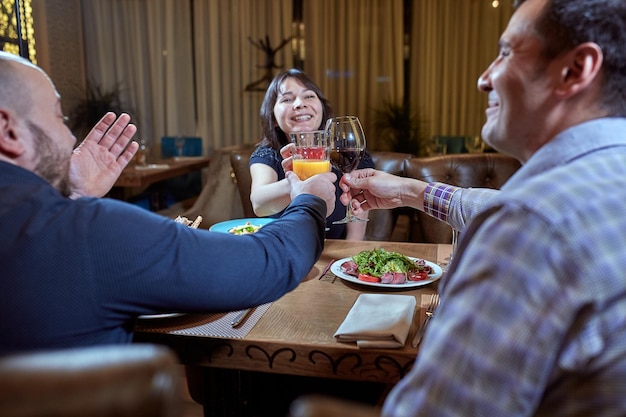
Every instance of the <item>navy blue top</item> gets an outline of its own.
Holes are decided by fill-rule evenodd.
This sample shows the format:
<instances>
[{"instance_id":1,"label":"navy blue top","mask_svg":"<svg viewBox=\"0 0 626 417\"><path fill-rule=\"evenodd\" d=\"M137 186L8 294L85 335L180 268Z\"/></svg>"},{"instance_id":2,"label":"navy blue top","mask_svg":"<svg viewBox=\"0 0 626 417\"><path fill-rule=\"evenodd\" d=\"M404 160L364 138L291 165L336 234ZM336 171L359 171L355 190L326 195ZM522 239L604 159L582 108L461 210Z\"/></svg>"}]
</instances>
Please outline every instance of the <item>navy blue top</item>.
<instances>
[{"instance_id":1,"label":"navy blue top","mask_svg":"<svg viewBox=\"0 0 626 417\"><path fill-rule=\"evenodd\" d=\"M331 165L332 171L336 174L338 179L336 183L336 204L333 212L327 219L327 226L330 230L326 231L326 237L330 239L344 239L346 235L346 224L334 225L333 222L344 218L346 214L346 207L340 202L339 198L342 193L341 189L338 185L340 179L343 174L338 169ZM280 152L268 146L262 146L256 148L251 155L249 164L258 163L264 164L269 166L277 173L279 181L285 178L285 174L281 164L283 159ZM373 160L368 152L364 152L359 162L358 169L370 168L374 168L374 164ZM278 217L283 213L281 212L267 217Z\"/></svg>"},{"instance_id":2,"label":"navy blue top","mask_svg":"<svg viewBox=\"0 0 626 417\"><path fill-rule=\"evenodd\" d=\"M0 354L31 349L127 342L131 341L135 318L139 315L169 312L206 312L235 310L272 301L295 288L308 273L323 249L326 206L320 198L310 195L301 195L287 208L281 219L267 225L254 235L238 236L191 228L132 205L111 199L83 198L72 200L64 197L40 177L15 165L0 162L0 278Z\"/></svg>"}]
</instances>

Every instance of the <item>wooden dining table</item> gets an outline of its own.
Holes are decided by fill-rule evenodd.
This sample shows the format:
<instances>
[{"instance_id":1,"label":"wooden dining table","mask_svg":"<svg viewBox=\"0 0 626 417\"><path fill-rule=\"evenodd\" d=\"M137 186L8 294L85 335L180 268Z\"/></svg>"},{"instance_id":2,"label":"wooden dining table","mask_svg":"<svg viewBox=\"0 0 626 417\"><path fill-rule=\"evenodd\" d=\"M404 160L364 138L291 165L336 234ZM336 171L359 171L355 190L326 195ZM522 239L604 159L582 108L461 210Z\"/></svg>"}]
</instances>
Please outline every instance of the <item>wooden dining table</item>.
<instances>
[{"instance_id":1,"label":"wooden dining table","mask_svg":"<svg viewBox=\"0 0 626 417\"><path fill-rule=\"evenodd\" d=\"M211 158L207 156L196 156L192 157L177 157L160 160L153 163L141 165L134 163L129 164L121 173L108 195L111 198L128 201L134 196L146 190L150 186L183 175L202 170L202 169L208 167ZM151 211L157 211L165 208L164 197L165 190L157 185L151 190L149 203Z\"/></svg>"},{"instance_id":2,"label":"wooden dining table","mask_svg":"<svg viewBox=\"0 0 626 417\"><path fill-rule=\"evenodd\" d=\"M154 183L199 170L208 166L211 157L205 156L199 156L197 157L183 157L164 159L154 163L143 165L131 164L126 167L116 181L113 187L131 187L144 188Z\"/></svg>"},{"instance_id":3,"label":"wooden dining table","mask_svg":"<svg viewBox=\"0 0 626 417\"><path fill-rule=\"evenodd\" d=\"M430 295L436 293L438 280L426 285L399 291L390 284L388 289L353 283L328 273L321 276L330 262L354 255L363 250L381 248L434 262L442 261L450 253L451 245L396 242L382 242L327 240L322 254L306 278L296 289L271 303L249 332L242 337L208 335L198 331L185 334L175 331L185 327L185 321L181 319L181 324L177 325L176 321L152 322L136 329L135 341L168 345L176 352L182 363L197 367L219 368L360 381L373 381L394 384L410 370L419 349L411 346L411 341L423 319ZM360 294L381 292L416 296L417 304L407 341L402 348L358 348L355 343L337 342L333 336Z\"/></svg>"}]
</instances>

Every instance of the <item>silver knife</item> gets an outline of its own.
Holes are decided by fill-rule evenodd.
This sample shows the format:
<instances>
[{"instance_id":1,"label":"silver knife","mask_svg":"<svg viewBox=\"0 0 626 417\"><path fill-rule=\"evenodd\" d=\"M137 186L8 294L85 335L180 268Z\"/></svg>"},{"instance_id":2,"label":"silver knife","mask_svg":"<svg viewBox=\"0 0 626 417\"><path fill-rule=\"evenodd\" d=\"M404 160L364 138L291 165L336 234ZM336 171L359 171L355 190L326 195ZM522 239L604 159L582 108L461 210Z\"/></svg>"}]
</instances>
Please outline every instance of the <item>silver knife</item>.
<instances>
[{"instance_id":1,"label":"silver knife","mask_svg":"<svg viewBox=\"0 0 626 417\"><path fill-rule=\"evenodd\" d=\"M254 308L254 307L246 309L245 309L240 312L231 322L231 327L236 327L242 324L245 320L249 314Z\"/></svg>"}]
</instances>

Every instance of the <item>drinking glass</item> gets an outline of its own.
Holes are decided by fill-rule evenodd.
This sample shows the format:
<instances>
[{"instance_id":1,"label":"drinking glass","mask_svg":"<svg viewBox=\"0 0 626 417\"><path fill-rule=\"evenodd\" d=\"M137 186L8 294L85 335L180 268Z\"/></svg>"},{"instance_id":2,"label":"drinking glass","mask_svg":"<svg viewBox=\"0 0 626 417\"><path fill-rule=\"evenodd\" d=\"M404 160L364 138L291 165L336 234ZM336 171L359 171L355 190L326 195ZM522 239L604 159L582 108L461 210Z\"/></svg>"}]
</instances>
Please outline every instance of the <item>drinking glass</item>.
<instances>
[{"instance_id":1,"label":"drinking glass","mask_svg":"<svg viewBox=\"0 0 626 417\"><path fill-rule=\"evenodd\" d=\"M330 151L328 138L323 130L315 131L291 133L291 140L296 145L292 153L293 171L303 181L314 175L330 171Z\"/></svg>"},{"instance_id":2,"label":"drinking glass","mask_svg":"<svg viewBox=\"0 0 626 417\"><path fill-rule=\"evenodd\" d=\"M149 149L148 145L142 140L141 140L139 144L139 147L136 154L136 164L142 166L146 166L147 164Z\"/></svg>"},{"instance_id":3,"label":"drinking glass","mask_svg":"<svg viewBox=\"0 0 626 417\"><path fill-rule=\"evenodd\" d=\"M358 165L362 154L366 148L365 136L359 119L355 116L341 116L332 118L327 121L325 129L329 139L331 161L336 168L344 173L348 173L355 169ZM342 224L350 222L359 222L368 221L368 219L360 219L352 214L352 206L350 202L346 209L346 215L344 219L332 223L335 224Z\"/></svg>"},{"instance_id":4,"label":"drinking glass","mask_svg":"<svg viewBox=\"0 0 626 417\"><path fill-rule=\"evenodd\" d=\"M452 245L452 249L449 256L445 259L444 265L444 269L447 269L451 263L457 248L459 236L460 232L456 229L452 227L452 239L451 243Z\"/></svg>"},{"instance_id":5,"label":"drinking glass","mask_svg":"<svg viewBox=\"0 0 626 417\"><path fill-rule=\"evenodd\" d=\"M177 155L178 157L182 157L184 152L185 140L185 138L180 136L176 137L175 138L175 146L177 150Z\"/></svg>"},{"instance_id":6,"label":"drinking glass","mask_svg":"<svg viewBox=\"0 0 626 417\"><path fill-rule=\"evenodd\" d=\"M480 153L484 152L485 148L485 143L481 138L480 136L467 136L465 139L465 147L469 153Z\"/></svg>"}]
</instances>

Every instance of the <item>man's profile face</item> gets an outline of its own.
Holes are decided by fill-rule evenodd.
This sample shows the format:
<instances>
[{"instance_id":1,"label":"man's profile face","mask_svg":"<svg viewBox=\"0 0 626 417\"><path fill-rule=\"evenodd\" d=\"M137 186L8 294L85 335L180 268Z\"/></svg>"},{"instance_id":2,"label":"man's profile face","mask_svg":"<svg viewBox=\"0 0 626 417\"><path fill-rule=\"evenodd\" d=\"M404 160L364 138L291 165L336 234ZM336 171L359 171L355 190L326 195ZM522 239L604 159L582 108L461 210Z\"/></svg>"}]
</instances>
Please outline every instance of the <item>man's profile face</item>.
<instances>
[{"instance_id":1,"label":"man's profile face","mask_svg":"<svg viewBox=\"0 0 626 417\"><path fill-rule=\"evenodd\" d=\"M499 54L479 80L479 89L489 93L489 106L486 112L487 119L482 130L482 135L486 142L495 148L525 161L529 151L550 129L546 124L547 115L554 104L551 98L551 81L555 75L553 69L542 54L542 42L535 29L536 23L540 17L546 0L527 0L515 12L499 41Z\"/></svg>"}]
</instances>

